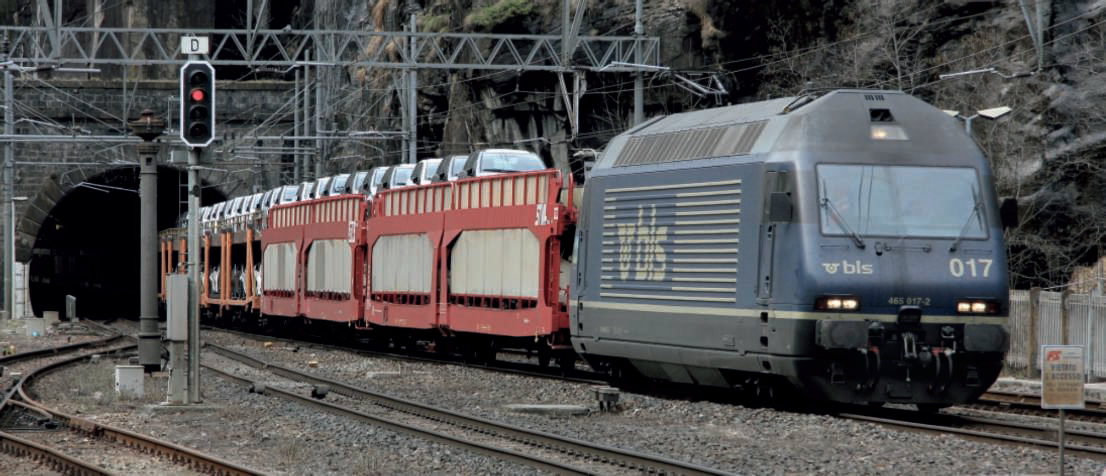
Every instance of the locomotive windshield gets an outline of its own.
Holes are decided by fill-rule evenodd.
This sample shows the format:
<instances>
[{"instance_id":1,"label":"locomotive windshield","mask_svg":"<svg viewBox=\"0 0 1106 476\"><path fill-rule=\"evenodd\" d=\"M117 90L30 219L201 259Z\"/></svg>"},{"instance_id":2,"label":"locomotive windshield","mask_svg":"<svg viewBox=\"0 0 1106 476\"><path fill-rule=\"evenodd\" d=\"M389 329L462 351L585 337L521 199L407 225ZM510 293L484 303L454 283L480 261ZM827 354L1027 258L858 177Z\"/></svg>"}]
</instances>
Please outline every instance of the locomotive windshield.
<instances>
[{"instance_id":1,"label":"locomotive windshield","mask_svg":"<svg viewBox=\"0 0 1106 476\"><path fill-rule=\"evenodd\" d=\"M969 239L987 237L986 224L978 178L974 170L967 168L900 166L840 165L821 164L817 166L821 229L824 234L850 236L858 240L864 236L879 236Z\"/></svg>"}]
</instances>

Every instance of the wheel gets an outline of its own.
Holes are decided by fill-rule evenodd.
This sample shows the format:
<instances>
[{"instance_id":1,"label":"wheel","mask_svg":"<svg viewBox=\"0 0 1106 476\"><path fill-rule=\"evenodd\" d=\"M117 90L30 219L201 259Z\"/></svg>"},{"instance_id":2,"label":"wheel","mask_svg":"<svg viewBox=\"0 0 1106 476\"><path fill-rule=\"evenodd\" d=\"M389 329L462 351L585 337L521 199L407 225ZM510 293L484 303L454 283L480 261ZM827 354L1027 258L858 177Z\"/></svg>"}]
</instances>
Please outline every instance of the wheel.
<instances>
[{"instance_id":1,"label":"wheel","mask_svg":"<svg viewBox=\"0 0 1106 476\"><path fill-rule=\"evenodd\" d=\"M934 414L938 413L942 409L951 406L950 404L921 403L916 404L916 406L921 413L930 414Z\"/></svg>"},{"instance_id":2,"label":"wheel","mask_svg":"<svg viewBox=\"0 0 1106 476\"><path fill-rule=\"evenodd\" d=\"M575 370L575 364L576 358L575 354L569 353L562 353L562 355L559 355L556 360L558 366L563 372L567 372Z\"/></svg>"}]
</instances>

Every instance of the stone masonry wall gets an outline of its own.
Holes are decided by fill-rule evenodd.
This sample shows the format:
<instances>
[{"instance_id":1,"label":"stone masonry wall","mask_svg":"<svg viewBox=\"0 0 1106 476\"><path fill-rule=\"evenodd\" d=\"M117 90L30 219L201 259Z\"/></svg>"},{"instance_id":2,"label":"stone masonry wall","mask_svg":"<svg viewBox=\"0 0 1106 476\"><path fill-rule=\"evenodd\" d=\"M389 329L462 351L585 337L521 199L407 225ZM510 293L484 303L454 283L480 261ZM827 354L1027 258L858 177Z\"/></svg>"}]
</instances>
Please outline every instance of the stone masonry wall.
<instances>
[{"instance_id":1,"label":"stone masonry wall","mask_svg":"<svg viewBox=\"0 0 1106 476\"><path fill-rule=\"evenodd\" d=\"M173 127L178 123L177 81L146 81L128 84L126 95L121 82L59 80L47 81L29 79L17 81L14 96L16 103L16 134L61 134L76 138L83 135L118 136L125 130L124 121L136 118L143 109L150 108L163 119L170 110ZM236 152L236 146L246 145L242 135L290 135L292 130L291 109L283 107L292 95L292 83L280 81L218 82L216 89L217 139L212 148L210 170L201 171L201 179L217 186L225 196L234 196L279 185L282 179L281 170L291 170L280 163L293 158L273 155L251 156ZM39 227L54 206L70 188L109 169L120 167L133 167L136 162L134 146L117 142L73 141L53 140L49 141L16 143L13 155L16 162L14 196L29 198L16 204L17 260L28 260ZM288 114L269 121L267 127L254 129L257 125L282 110ZM248 145L278 146L280 141L257 143L251 140ZM162 164L169 159L168 147L163 147ZM165 138L178 135L175 128L166 132ZM254 173L236 173L247 168Z\"/></svg>"}]
</instances>

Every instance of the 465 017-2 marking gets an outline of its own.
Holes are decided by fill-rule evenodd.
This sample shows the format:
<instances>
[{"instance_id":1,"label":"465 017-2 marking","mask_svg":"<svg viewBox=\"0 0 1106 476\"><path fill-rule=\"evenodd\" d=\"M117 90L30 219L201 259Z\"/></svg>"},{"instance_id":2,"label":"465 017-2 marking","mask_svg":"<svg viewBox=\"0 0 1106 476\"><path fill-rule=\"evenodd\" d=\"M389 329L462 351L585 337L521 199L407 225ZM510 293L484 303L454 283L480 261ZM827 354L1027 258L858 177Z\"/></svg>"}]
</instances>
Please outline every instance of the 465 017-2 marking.
<instances>
[{"instance_id":1,"label":"465 017-2 marking","mask_svg":"<svg viewBox=\"0 0 1106 476\"><path fill-rule=\"evenodd\" d=\"M931 305L931 298L927 297L901 297L895 296L888 299L888 304L893 305L907 305L927 307Z\"/></svg>"}]
</instances>

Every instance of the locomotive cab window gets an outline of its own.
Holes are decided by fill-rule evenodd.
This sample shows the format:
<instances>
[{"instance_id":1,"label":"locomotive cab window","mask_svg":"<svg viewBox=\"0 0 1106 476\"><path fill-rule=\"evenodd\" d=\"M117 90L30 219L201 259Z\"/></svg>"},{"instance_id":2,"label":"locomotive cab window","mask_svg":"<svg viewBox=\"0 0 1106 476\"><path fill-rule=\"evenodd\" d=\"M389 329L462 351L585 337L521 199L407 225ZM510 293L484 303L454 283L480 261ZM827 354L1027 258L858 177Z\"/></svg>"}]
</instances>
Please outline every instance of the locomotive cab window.
<instances>
[{"instance_id":1,"label":"locomotive cab window","mask_svg":"<svg viewBox=\"0 0 1106 476\"><path fill-rule=\"evenodd\" d=\"M847 236L855 234L861 236L982 239L987 237L987 223L981 190L976 172L970 168L947 167L847 165L820 164L816 167L819 188L818 201L822 234Z\"/></svg>"}]
</instances>

